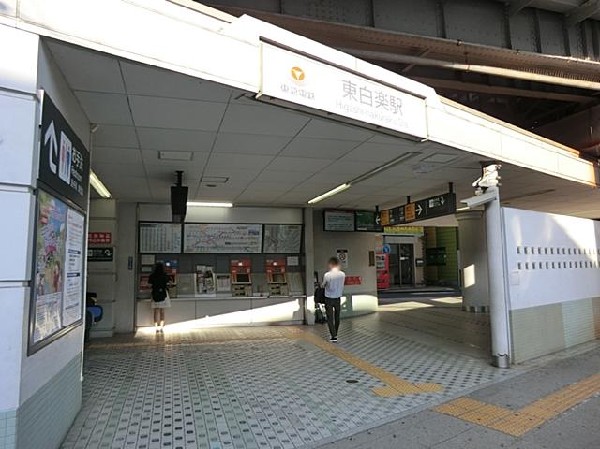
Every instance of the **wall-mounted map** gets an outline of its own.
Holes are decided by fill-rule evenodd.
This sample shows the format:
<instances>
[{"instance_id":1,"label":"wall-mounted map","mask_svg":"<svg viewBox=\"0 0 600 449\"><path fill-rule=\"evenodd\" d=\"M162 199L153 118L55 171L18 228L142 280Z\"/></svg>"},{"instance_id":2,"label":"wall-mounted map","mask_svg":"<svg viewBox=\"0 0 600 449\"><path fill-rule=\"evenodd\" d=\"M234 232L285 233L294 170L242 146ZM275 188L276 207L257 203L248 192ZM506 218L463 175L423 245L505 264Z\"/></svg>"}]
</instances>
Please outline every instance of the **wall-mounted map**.
<instances>
[{"instance_id":1,"label":"wall-mounted map","mask_svg":"<svg viewBox=\"0 0 600 449\"><path fill-rule=\"evenodd\" d=\"M184 253L261 253L262 247L262 225L258 224L186 224L184 234Z\"/></svg>"},{"instance_id":2,"label":"wall-mounted map","mask_svg":"<svg viewBox=\"0 0 600 449\"><path fill-rule=\"evenodd\" d=\"M264 228L263 253L286 253L291 254L300 253L302 238L302 225L297 224L293 225L279 224L266 224Z\"/></svg>"}]
</instances>

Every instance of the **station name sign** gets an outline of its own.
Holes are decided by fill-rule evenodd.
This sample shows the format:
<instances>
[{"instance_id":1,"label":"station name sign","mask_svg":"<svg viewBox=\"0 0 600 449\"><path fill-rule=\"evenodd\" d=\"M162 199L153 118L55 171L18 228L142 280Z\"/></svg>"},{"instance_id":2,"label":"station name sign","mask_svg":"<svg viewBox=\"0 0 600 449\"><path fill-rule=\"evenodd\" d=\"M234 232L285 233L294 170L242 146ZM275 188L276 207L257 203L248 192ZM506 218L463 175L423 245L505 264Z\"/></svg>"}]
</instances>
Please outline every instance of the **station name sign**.
<instances>
[{"instance_id":1,"label":"station name sign","mask_svg":"<svg viewBox=\"0 0 600 449\"><path fill-rule=\"evenodd\" d=\"M447 194L438 195L414 202L395 208L381 211L381 225L388 226L400 225L424 220L452 214L456 213L456 195L453 193L445 193Z\"/></svg>"},{"instance_id":2,"label":"station name sign","mask_svg":"<svg viewBox=\"0 0 600 449\"><path fill-rule=\"evenodd\" d=\"M371 79L339 66L262 41L262 84L258 99L268 100L267 96L352 119L362 123L372 124L419 138L427 138L427 127L426 104L423 98L405 92L386 83Z\"/></svg>"},{"instance_id":3,"label":"station name sign","mask_svg":"<svg viewBox=\"0 0 600 449\"><path fill-rule=\"evenodd\" d=\"M65 118L55 105L48 94L44 92L42 108L39 172L38 179L64 198L69 200L85 210L87 206L89 183L90 161L89 153L81 140L67 122Z\"/></svg>"}]
</instances>

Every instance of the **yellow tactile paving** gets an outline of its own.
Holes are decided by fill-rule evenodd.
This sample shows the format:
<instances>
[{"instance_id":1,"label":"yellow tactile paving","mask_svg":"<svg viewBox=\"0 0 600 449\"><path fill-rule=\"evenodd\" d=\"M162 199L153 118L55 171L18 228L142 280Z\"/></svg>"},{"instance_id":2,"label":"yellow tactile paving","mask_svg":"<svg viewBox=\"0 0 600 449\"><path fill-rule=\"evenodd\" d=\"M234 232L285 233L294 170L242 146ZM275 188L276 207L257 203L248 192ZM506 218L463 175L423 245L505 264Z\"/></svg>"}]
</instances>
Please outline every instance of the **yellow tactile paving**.
<instances>
[{"instance_id":1,"label":"yellow tactile paving","mask_svg":"<svg viewBox=\"0 0 600 449\"><path fill-rule=\"evenodd\" d=\"M460 398L437 407L434 410L440 413L456 417L462 420L500 431L513 436L520 436L543 424L547 421L575 406L579 403L600 392L600 374L596 374L581 381L563 388L515 412L505 408L489 404L469 398Z\"/></svg>"},{"instance_id":2,"label":"yellow tactile paving","mask_svg":"<svg viewBox=\"0 0 600 449\"><path fill-rule=\"evenodd\" d=\"M326 352L366 372L370 375L378 379L386 385L382 387L377 387L372 390L375 395L382 397L395 397L403 395L428 393L441 391L444 387L439 384L433 384L429 383L421 384L413 384L387 371L361 359L342 349L338 346L327 342L318 336L309 332L295 332L289 334L289 338L301 339L311 343Z\"/></svg>"}]
</instances>

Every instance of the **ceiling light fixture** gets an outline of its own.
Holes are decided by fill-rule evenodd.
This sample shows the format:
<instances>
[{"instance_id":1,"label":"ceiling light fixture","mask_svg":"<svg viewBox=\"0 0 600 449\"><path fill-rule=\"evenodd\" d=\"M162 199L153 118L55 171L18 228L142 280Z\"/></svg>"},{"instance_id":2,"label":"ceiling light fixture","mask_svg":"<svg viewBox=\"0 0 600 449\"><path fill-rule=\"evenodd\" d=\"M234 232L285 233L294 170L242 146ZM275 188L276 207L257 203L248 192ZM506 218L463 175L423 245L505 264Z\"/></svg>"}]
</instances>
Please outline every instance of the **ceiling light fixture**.
<instances>
[{"instance_id":1,"label":"ceiling light fixture","mask_svg":"<svg viewBox=\"0 0 600 449\"><path fill-rule=\"evenodd\" d=\"M315 204L325 199L335 195L348 189L351 187L351 183L345 183L341 185L340 185L333 189L327 192L308 201L308 204Z\"/></svg>"},{"instance_id":2,"label":"ceiling light fixture","mask_svg":"<svg viewBox=\"0 0 600 449\"><path fill-rule=\"evenodd\" d=\"M230 208L234 205L230 202L215 202L193 201L188 201L187 204L188 207L213 207Z\"/></svg>"},{"instance_id":3,"label":"ceiling light fixture","mask_svg":"<svg viewBox=\"0 0 600 449\"><path fill-rule=\"evenodd\" d=\"M110 192L106 187L99 179L95 173L95 172L91 171L90 174L90 183L92 186L101 197L106 198L111 198L111 195L112 196Z\"/></svg>"},{"instance_id":4,"label":"ceiling light fixture","mask_svg":"<svg viewBox=\"0 0 600 449\"><path fill-rule=\"evenodd\" d=\"M420 154L415 152L408 152L380 166L376 167L368 172L353 179L327 192L308 201L308 204L315 204L325 199L335 195L348 189L353 185L359 183L379 174L384 171L397 165L403 162L413 158Z\"/></svg>"}]
</instances>

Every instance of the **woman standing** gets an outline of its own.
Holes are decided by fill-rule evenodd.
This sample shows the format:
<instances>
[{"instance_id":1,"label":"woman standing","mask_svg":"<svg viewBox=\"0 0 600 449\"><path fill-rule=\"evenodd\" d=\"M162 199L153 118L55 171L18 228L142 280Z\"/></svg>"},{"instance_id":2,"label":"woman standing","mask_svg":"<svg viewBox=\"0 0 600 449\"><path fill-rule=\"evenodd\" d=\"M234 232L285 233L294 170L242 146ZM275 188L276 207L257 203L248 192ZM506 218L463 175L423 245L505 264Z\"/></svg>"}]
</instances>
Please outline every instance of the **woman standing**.
<instances>
[{"instance_id":1,"label":"woman standing","mask_svg":"<svg viewBox=\"0 0 600 449\"><path fill-rule=\"evenodd\" d=\"M170 300L168 290L169 277L165 270L164 264L159 262L154 267L153 271L149 277L148 282L152 288L152 308L154 312L154 320L156 332L163 332L165 317L164 309L170 307Z\"/></svg>"}]
</instances>

